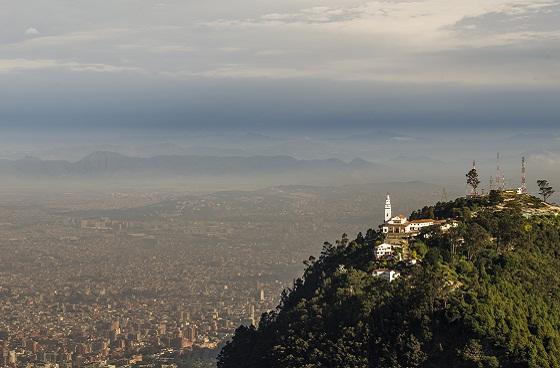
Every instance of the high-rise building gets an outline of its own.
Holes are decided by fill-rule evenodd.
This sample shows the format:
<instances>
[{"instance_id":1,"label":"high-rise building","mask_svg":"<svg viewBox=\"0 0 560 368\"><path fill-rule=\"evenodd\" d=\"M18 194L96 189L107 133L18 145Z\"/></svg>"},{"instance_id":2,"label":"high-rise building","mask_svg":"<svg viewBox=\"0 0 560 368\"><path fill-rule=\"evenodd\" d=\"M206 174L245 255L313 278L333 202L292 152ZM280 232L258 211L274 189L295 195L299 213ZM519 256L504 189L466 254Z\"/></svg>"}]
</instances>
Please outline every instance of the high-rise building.
<instances>
[{"instance_id":1,"label":"high-rise building","mask_svg":"<svg viewBox=\"0 0 560 368\"><path fill-rule=\"evenodd\" d=\"M187 339L192 342L196 341L198 336L198 332L196 327L192 325L188 326L187 327L185 333Z\"/></svg>"},{"instance_id":2,"label":"high-rise building","mask_svg":"<svg viewBox=\"0 0 560 368\"><path fill-rule=\"evenodd\" d=\"M250 307L250 314L249 318L250 320L252 325L256 326L256 316L255 307L256 306L252 305Z\"/></svg>"}]
</instances>

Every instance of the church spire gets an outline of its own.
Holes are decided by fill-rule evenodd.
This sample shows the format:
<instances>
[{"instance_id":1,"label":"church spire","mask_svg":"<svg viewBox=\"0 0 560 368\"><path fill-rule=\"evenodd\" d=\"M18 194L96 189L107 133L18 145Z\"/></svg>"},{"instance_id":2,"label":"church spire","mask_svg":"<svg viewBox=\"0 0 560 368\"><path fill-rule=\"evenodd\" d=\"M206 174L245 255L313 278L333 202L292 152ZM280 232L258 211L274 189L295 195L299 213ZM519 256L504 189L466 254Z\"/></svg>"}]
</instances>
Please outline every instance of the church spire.
<instances>
[{"instance_id":1,"label":"church spire","mask_svg":"<svg viewBox=\"0 0 560 368\"><path fill-rule=\"evenodd\" d=\"M385 222L387 222L391 219L392 215L392 209L390 195L388 192L387 195L385 205L385 209L384 216Z\"/></svg>"}]
</instances>

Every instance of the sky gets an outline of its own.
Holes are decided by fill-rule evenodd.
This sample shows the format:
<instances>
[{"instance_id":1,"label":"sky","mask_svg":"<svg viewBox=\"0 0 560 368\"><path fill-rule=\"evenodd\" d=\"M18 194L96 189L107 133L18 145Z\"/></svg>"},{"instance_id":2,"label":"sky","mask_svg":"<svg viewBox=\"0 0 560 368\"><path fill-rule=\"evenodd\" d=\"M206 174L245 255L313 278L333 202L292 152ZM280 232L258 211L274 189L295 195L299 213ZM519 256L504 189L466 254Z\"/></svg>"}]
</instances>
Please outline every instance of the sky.
<instances>
[{"instance_id":1,"label":"sky","mask_svg":"<svg viewBox=\"0 0 560 368\"><path fill-rule=\"evenodd\" d=\"M0 0L0 127L31 130L117 128L178 130L182 129L239 130L261 131L299 129L314 132L326 130L368 131L396 126L406 130L445 129L451 131L477 128L554 129L558 124L560 93L560 0L426 0L410 1L318 0L221 0L31 0Z\"/></svg>"}]
</instances>

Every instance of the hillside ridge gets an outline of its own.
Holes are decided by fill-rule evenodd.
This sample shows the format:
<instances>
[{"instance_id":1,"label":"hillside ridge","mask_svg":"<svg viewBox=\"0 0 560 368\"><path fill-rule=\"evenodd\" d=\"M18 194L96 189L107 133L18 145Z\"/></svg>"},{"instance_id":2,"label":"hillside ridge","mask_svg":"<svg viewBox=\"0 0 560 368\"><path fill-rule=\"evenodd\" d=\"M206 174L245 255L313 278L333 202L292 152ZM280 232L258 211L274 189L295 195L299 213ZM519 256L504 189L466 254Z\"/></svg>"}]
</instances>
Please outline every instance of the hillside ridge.
<instances>
[{"instance_id":1,"label":"hillside ridge","mask_svg":"<svg viewBox=\"0 0 560 368\"><path fill-rule=\"evenodd\" d=\"M560 225L559 208L528 195L514 196L509 193L492 193L487 196L460 198L450 202L441 202L414 212L410 218L421 218L431 214L457 222L457 226L444 231L437 225L423 230L407 240L407 251L386 242L386 235L372 228L352 240L345 234L333 244L326 242L319 258L311 257L304 263L306 268L301 278L282 294L281 302L276 310L263 315L258 326L241 326L221 352L218 362L219 368L295 367L560 367L560 277L557 272L560 266Z\"/></svg>"}]
</instances>

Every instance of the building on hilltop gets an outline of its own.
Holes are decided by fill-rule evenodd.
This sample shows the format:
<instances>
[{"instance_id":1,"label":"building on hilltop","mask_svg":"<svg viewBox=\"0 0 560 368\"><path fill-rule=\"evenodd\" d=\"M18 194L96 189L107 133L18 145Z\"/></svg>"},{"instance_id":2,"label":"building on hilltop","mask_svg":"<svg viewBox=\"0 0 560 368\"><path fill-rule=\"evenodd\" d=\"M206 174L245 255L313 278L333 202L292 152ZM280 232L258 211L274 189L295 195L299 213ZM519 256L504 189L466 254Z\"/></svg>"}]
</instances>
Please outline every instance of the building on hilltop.
<instances>
[{"instance_id":1,"label":"building on hilltop","mask_svg":"<svg viewBox=\"0 0 560 368\"><path fill-rule=\"evenodd\" d=\"M426 219L410 220L403 214L392 217L392 208L389 194L387 194L385 205L385 223L379 226L384 234L392 235L396 235L404 237L412 237L417 235L424 228L439 225L442 231L446 231L453 227L457 227L456 223L450 223L445 220Z\"/></svg>"},{"instance_id":2,"label":"building on hilltop","mask_svg":"<svg viewBox=\"0 0 560 368\"><path fill-rule=\"evenodd\" d=\"M410 221L403 215L399 215L394 217L382 225L382 229L383 233L388 234L407 234L414 235L419 233L422 228L428 227L436 225L443 225L447 222L445 221L429 219L415 220Z\"/></svg>"}]
</instances>

